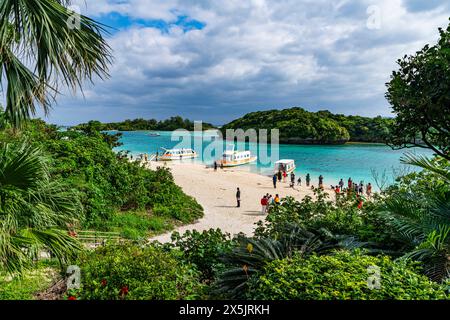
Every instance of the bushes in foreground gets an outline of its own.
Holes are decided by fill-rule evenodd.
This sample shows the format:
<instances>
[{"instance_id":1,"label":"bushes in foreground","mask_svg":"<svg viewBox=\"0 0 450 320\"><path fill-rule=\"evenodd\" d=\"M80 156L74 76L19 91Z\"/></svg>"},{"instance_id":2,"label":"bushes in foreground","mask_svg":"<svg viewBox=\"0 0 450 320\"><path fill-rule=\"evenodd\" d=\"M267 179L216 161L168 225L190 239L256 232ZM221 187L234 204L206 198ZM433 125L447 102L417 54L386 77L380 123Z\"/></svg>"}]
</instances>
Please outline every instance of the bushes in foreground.
<instances>
[{"instance_id":1,"label":"bushes in foreground","mask_svg":"<svg viewBox=\"0 0 450 320\"><path fill-rule=\"evenodd\" d=\"M236 238L232 239L229 233L224 233L219 229L211 229L201 232L201 233L195 230L191 231L187 231L182 236L177 232L173 233L171 238L173 243L171 247L174 248L178 248L182 253L183 259L189 263L192 263L196 265L197 269L201 271L203 280L212 280L218 271L225 267L221 258L224 254L231 252L232 248L238 243Z\"/></svg>"},{"instance_id":2,"label":"bushes in foreground","mask_svg":"<svg viewBox=\"0 0 450 320\"><path fill-rule=\"evenodd\" d=\"M85 132L71 131L59 131L56 126L49 125L40 120L32 120L24 130L18 133L6 130L0 132L0 141L19 141L26 140L30 144L43 150L50 159L49 171L51 180L63 180L67 185L67 189L77 190L84 214L80 217L80 227L84 229L95 229L105 231L116 231L119 226L122 236L134 239L148 235L135 222L139 220L151 228L147 231L160 232L169 230L175 225L181 223L191 223L203 216L203 208L191 197L185 194L180 187L176 185L169 169L147 170L134 163L130 163L123 155L114 152L113 148L119 145L119 135L104 134L92 128L86 128Z\"/></svg>"},{"instance_id":3,"label":"bushes in foreground","mask_svg":"<svg viewBox=\"0 0 450 320\"><path fill-rule=\"evenodd\" d=\"M157 246L141 246L133 244L124 244L120 245L110 245L102 247L80 259L79 263L82 274L82 286L77 298L92 300L165 300L188 299L201 298L203 287L199 280L199 273L192 265L181 262L180 253L175 250L169 251Z\"/></svg>"},{"instance_id":4,"label":"bushes in foreground","mask_svg":"<svg viewBox=\"0 0 450 320\"><path fill-rule=\"evenodd\" d=\"M448 298L443 287L430 281L426 276L418 274L418 267L404 261L393 261L387 256L375 257L364 255L360 252L339 251L332 255L313 255L306 259L298 255L281 260L276 260L268 264L262 273L250 280L250 286L248 293L250 299L277 300L386 300L392 299L403 300L420 300L443 299ZM379 267L380 282L375 281L370 277L375 277Z\"/></svg>"}]
</instances>

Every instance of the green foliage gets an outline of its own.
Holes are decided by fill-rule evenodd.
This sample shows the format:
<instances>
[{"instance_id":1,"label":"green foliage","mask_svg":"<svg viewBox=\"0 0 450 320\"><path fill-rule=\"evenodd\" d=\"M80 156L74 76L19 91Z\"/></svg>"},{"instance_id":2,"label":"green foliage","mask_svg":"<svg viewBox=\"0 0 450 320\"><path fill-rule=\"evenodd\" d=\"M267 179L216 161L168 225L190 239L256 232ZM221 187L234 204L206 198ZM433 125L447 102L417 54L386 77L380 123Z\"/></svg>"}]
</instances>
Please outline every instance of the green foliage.
<instances>
[{"instance_id":1,"label":"green foliage","mask_svg":"<svg viewBox=\"0 0 450 320\"><path fill-rule=\"evenodd\" d=\"M173 247L178 248L183 254L184 260L197 266L197 269L201 271L203 280L212 280L215 276L218 270L222 270L224 266L221 260L222 255L229 253L231 250L237 243L236 239L231 239L230 234L224 233L219 229L212 229L201 232L201 233L195 230L191 231L186 231L182 236L177 232L173 232L171 239L172 239Z\"/></svg>"},{"instance_id":2,"label":"green foliage","mask_svg":"<svg viewBox=\"0 0 450 320\"><path fill-rule=\"evenodd\" d=\"M88 80L92 81L95 77L103 78L107 76L108 66L111 61L110 48L101 35L106 31L103 26L83 15L79 16L79 26L70 29L67 24L73 17L73 13L65 7L69 1L42 0L38 1L10 0L1 0L0 5L0 83L2 88L6 88L6 109L4 118L7 122L15 127L21 126L36 113L36 103L40 104L47 113L56 94L61 90L60 86L68 87L73 90L80 88L83 81Z\"/></svg>"},{"instance_id":3,"label":"green foliage","mask_svg":"<svg viewBox=\"0 0 450 320\"><path fill-rule=\"evenodd\" d=\"M110 130L127 131L148 130L169 131L173 131L179 129L183 129L191 131L195 130L194 129L194 122L184 118L177 116L165 120L159 121L152 119L146 120L141 118L139 119L130 120L128 119L122 122L112 123L102 123L98 121L91 121L87 123L77 125L72 129L85 131L88 130L106 131ZM202 123L203 130L207 130L215 127L211 124L207 123Z\"/></svg>"},{"instance_id":4,"label":"green foliage","mask_svg":"<svg viewBox=\"0 0 450 320\"><path fill-rule=\"evenodd\" d=\"M58 273L55 264L50 261L42 260L31 270L26 270L19 276L13 276L2 273L0 273L0 300L32 300L35 298L35 294L47 289L58 277Z\"/></svg>"},{"instance_id":5,"label":"green foliage","mask_svg":"<svg viewBox=\"0 0 450 320\"><path fill-rule=\"evenodd\" d=\"M303 144L338 144L345 143L349 141L370 142L384 142L388 131L388 126L391 120L379 117L375 118L367 118L356 116L335 115L327 111L309 112L301 108L293 108L289 109L264 111L250 113L239 119L233 121L220 128L224 134L227 129L266 129L270 130L275 128L280 130L280 142L284 143Z\"/></svg>"},{"instance_id":6,"label":"green foliage","mask_svg":"<svg viewBox=\"0 0 450 320\"><path fill-rule=\"evenodd\" d=\"M404 160L408 163L423 167L425 171L408 175L399 179L396 185L387 190L385 197L379 208L387 222L391 227L392 233L404 246L398 251L407 256L423 262L425 272L432 280L442 281L450 278L450 164L443 159L438 159L431 160L409 156Z\"/></svg>"},{"instance_id":7,"label":"green foliage","mask_svg":"<svg viewBox=\"0 0 450 320\"><path fill-rule=\"evenodd\" d=\"M324 229L320 230L307 230L295 224L283 223L284 228L278 239L274 239L269 237L249 238L243 237L239 238L240 245L235 248L229 253L225 254L222 259L226 265L226 269L220 274L215 284L214 294L220 297L233 298L243 298L249 289L248 285L248 281L252 276L256 276L269 262L286 258L295 255L307 256L314 253L321 254L327 254L332 250L339 248L344 248L351 249L358 248L365 245L356 241L352 237L335 235Z\"/></svg>"},{"instance_id":8,"label":"green foliage","mask_svg":"<svg viewBox=\"0 0 450 320\"><path fill-rule=\"evenodd\" d=\"M387 85L388 90L386 96L391 105L396 117L390 138L390 144L399 148L417 146L430 149L450 161L450 95L448 89L450 85L450 24L446 30L439 29L440 38L437 44L433 46L427 45L421 50L410 56L406 56L398 60L399 70L392 73L391 80Z\"/></svg>"},{"instance_id":9,"label":"green foliage","mask_svg":"<svg viewBox=\"0 0 450 320\"><path fill-rule=\"evenodd\" d=\"M265 267L263 273L259 274L251 279L247 298L262 300L386 300L394 299L403 300L422 300L449 299L443 287L433 283L424 276L418 274L418 269L411 263L404 261L392 261L389 257L383 256L377 257L367 256L357 252L338 251L331 255L312 255L307 258L297 255L291 258L273 261ZM371 267L379 267L381 279L379 289L369 286L369 277L374 275L367 269Z\"/></svg>"},{"instance_id":10,"label":"green foliage","mask_svg":"<svg viewBox=\"0 0 450 320\"><path fill-rule=\"evenodd\" d=\"M126 229L123 234L132 238L143 236L143 230L137 227L134 221L143 217L120 216L122 212L131 211L148 212L148 219L142 223L151 225L154 231L166 230L173 224L178 222L187 223L195 221L203 215L203 209L193 198L188 196L174 183L171 173L166 168L153 171L145 169L134 163L128 162L126 158L113 152L112 148L117 142L117 138L92 130L86 133L73 131L58 131L58 127L46 125L43 121L35 120L28 124L27 128L18 137L7 131L0 132L0 141L17 140L26 138L47 152L52 158L50 172L52 179L63 179L71 187L79 191L84 212L82 223L82 228L92 228L107 231L115 225L120 225ZM130 222L129 226L125 227L124 222Z\"/></svg>"},{"instance_id":11,"label":"green foliage","mask_svg":"<svg viewBox=\"0 0 450 320\"><path fill-rule=\"evenodd\" d=\"M119 232L122 237L135 240L142 240L148 238L149 235L159 233L173 228L173 224L168 220L162 217L152 216L147 213L135 212L129 211L131 212L119 212L114 214L111 220L105 221L105 230Z\"/></svg>"},{"instance_id":12,"label":"green foliage","mask_svg":"<svg viewBox=\"0 0 450 320\"><path fill-rule=\"evenodd\" d=\"M315 189L315 199L306 195L300 202L288 197L279 205L270 207L269 212L264 223L259 222L255 232L255 236L268 236L277 239L283 236L286 225L295 224L303 227L309 230L316 230L325 229L334 234L356 236L360 241L373 242L381 244L385 244L386 249L390 248L390 244L394 244L386 223L379 215L373 203L364 201L364 207L359 210L358 205L361 200L353 194L342 194L334 201L329 200L330 196L319 189Z\"/></svg>"},{"instance_id":13,"label":"green foliage","mask_svg":"<svg viewBox=\"0 0 450 320\"><path fill-rule=\"evenodd\" d=\"M180 253L174 250L168 251L156 246L141 246L130 244L119 245L102 247L82 258L79 262L82 274L82 287L78 294L80 299L93 300L160 300L193 299L200 298L204 287L200 284L198 271L191 265L180 262Z\"/></svg>"},{"instance_id":14,"label":"green foliage","mask_svg":"<svg viewBox=\"0 0 450 320\"><path fill-rule=\"evenodd\" d=\"M33 147L26 143L10 144L0 144L0 268L11 273L20 272L32 265L33 259L36 259L41 250L51 251L59 260L61 264L67 263L81 249L81 245L73 238L68 235L67 225L75 223L81 214L81 207L76 192L66 183L59 179L51 179L49 172L49 160L39 148Z\"/></svg>"}]
</instances>

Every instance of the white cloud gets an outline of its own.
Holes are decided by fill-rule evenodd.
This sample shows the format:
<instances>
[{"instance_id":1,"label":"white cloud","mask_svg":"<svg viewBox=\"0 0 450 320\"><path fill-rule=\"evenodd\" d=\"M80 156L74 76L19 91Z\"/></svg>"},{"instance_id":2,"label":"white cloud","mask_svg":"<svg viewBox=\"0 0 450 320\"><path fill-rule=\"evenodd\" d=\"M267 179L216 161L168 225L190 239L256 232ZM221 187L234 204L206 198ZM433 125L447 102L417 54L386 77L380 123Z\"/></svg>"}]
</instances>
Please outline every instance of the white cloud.
<instances>
[{"instance_id":1,"label":"white cloud","mask_svg":"<svg viewBox=\"0 0 450 320\"><path fill-rule=\"evenodd\" d=\"M104 120L119 120L125 117L164 117L177 114L219 123L261 108L299 106L315 109L326 108L336 112L357 113L365 115L388 114L389 109L384 98L384 84L388 79L397 59L407 53L413 53L427 43L434 42L438 36L437 28L446 26L450 12L447 7L437 6L425 11L409 11L403 0L344 0L332 2L323 0L287 0L279 1L257 0L248 1L236 0L219 1L205 0L130 0L126 1L88 0L84 11L96 18L115 12L137 19L159 19L174 23L180 14L207 24L204 29L186 32L180 27L172 26L167 33L145 26L125 28L112 36L109 41L114 50L115 62L111 70L112 78L106 82L97 82L85 99L63 97L50 119L59 122L85 121L82 113L90 108L89 116ZM367 7L377 5L381 11L381 29L367 30ZM80 119L68 118L67 111L80 107ZM223 113L216 106L227 107L227 112Z\"/></svg>"}]
</instances>

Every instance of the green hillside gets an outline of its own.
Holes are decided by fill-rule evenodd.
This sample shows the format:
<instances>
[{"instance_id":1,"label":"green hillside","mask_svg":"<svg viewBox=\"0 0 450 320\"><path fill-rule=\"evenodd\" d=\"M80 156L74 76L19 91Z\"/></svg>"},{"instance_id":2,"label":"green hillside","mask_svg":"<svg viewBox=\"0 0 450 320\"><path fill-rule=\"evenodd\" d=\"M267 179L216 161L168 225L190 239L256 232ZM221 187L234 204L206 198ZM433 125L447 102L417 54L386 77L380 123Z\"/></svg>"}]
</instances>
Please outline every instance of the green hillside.
<instances>
[{"instance_id":1,"label":"green hillside","mask_svg":"<svg viewBox=\"0 0 450 320\"><path fill-rule=\"evenodd\" d=\"M309 112L301 108L296 107L290 109L253 112L246 115L227 124L222 127L223 133L227 129L272 129L276 128L280 130L280 143L303 144L343 144L349 142L385 142L388 132L388 128L393 120L380 117L372 118L356 116L347 116L339 114L333 114L328 111Z\"/></svg>"}]
</instances>

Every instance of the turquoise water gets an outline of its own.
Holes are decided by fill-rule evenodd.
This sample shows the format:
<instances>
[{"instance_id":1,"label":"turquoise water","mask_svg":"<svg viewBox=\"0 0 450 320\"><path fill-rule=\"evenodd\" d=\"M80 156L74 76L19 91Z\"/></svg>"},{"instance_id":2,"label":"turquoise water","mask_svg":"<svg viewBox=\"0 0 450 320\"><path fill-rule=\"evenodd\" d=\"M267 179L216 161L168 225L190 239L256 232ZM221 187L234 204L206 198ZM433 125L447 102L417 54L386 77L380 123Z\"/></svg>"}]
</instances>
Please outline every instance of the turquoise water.
<instances>
[{"instance_id":1,"label":"turquoise water","mask_svg":"<svg viewBox=\"0 0 450 320\"><path fill-rule=\"evenodd\" d=\"M310 173L314 183L319 175L323 175L327 183L336 185L341 177L346 181L350 177L355 181L371 182L375 185L374 172L380 177L384 175L387 183L392 183L397 176L417 169L400 163L400 159L406 150L393 150L389 147L381 144L346 144L348 145L331 146L279 145L279 159L294 159L297 167L296 174L302 176L303 180L306 173ZM132 132L122 132L121 141L123 145L115 150L129 151L135 156L145 153L150 154L162 151L161 147L170 148L176 147L193 148L202 156L194 161L212 165L215 158L221 155L215 153L202 155L202 149L212 146L210 137L202 137L201 132L195 135L189 134L184 134L185 142L180 146L178 140L172 141L170 132L159 132L160 137L151 137L147 131L136 131ZM238 167L239 170L249 170L261 174L268 175L272 173L273 163L267 164L261 163L260 158L257 163ZM258 154L258 146L248 143L237 148L241 150L244 148ZM421 149L408 149L408 152L432 156L431 152ZM272 151L269 146L268 153ZM219 144L223 141L215 141Z\"/></svg>"}]
</instances>

